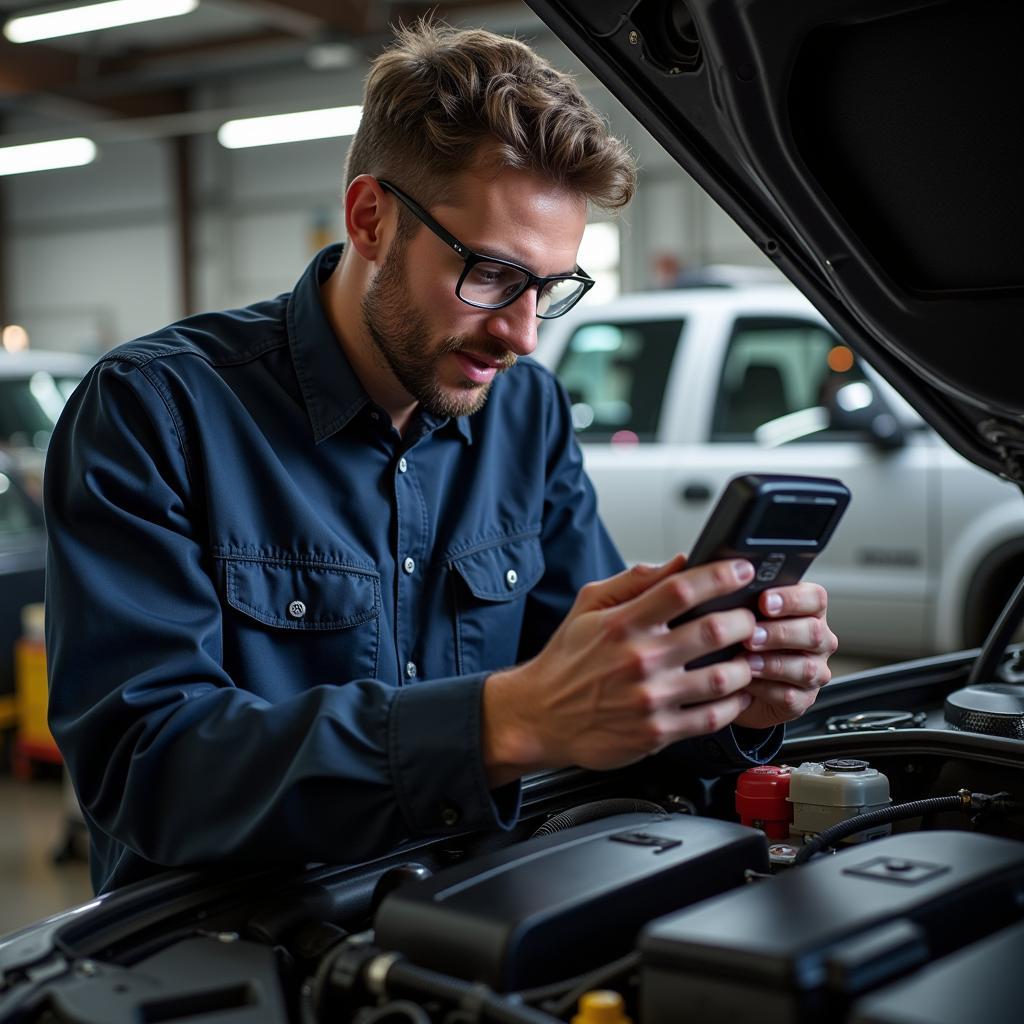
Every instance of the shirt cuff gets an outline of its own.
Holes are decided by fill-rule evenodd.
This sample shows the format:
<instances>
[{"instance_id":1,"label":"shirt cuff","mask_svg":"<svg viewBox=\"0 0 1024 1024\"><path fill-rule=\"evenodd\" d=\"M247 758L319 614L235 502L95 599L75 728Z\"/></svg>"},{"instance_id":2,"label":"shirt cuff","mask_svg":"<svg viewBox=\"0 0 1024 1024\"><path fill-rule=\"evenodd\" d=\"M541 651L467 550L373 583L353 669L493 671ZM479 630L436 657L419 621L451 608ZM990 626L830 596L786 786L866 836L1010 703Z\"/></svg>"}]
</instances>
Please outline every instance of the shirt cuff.
<instances>
[{"instance_id":1,"label":"shirt cuff","mask_svg":"<svg viewBox=\"0 0 1024 1024\"><path fill-rule=\"evenodd\" d=\"M392 703L388 727L388 755L398 803L413 838L453 834L479 829L510 830L517 823L521 800L521 784L515 781L492 792L487 782L481 747L481 708L484 682L491 672L420 682L399 688Z\"/></svg>"}]
</instances>

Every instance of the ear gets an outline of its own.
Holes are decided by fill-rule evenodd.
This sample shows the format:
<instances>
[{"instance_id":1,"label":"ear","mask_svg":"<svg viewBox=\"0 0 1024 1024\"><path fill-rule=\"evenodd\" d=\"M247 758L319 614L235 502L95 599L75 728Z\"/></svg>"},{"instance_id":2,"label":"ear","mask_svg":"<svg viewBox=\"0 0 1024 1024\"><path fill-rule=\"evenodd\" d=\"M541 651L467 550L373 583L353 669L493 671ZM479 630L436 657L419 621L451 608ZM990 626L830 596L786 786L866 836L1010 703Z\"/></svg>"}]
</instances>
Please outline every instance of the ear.
<instances>
[{"instance_id":1,"label":"ear","mask_svg":"<svg viewBox=\"0 0 1024 1024\"><path fill-rule=\"evenodd\" d=\"M395 212L386 213L387 205L384 191L375 178L367 174L357 176L350 184L345 195L345 225L348 242L367 261L374 262L382 258L387 248L387 241L390 237L389 223Z\"/></svg>"}]
</instances>

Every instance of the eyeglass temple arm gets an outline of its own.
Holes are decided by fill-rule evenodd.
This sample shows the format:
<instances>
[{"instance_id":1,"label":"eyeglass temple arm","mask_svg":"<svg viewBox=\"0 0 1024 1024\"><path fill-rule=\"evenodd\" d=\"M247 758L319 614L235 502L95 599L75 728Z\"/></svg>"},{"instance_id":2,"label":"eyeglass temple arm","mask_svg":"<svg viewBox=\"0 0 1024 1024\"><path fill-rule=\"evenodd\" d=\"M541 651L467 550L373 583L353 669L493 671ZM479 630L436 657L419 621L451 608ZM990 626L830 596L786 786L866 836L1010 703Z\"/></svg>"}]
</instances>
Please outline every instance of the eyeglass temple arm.
<instances>
[{"instance_id":1,"label":"eyeglass temple arm","mask_svg":"<svg viewBox=\"0 0 1024 1024\"><path fill-rule=\"evenodd\" d=\"M385 189L395 195L417 218L430 227L432 231L455 251L459 255L465 257L468 251L466 247L445 229L424 209L412 199L392 184L382 179L378 179L378 183Z\"/></svg>"}]
</instances>

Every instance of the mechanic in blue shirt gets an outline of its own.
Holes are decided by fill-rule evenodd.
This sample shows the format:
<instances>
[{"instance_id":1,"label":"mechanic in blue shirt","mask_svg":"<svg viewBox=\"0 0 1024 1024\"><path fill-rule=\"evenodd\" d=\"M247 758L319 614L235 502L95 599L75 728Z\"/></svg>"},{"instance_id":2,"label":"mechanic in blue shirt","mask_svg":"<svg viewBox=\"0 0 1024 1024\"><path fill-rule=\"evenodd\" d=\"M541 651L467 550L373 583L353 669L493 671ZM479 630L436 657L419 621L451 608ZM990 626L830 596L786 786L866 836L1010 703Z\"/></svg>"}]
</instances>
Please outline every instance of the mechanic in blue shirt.
<instances>
[{"instance_id":1,"label":"mechanic in blue shirt","mask_svg":"<svg viewBox=\"0 0 1024 1024\"><path fill-rule=\"evenodd\" d=\"M319 252L291 293L239 310L191 317L107 354L72 398L53 437L45 479L50 555L47 576L52 728L71 772L91 833L94 884L108 890L172 865L359 862L416 837L515 825L523 774L573 763L602 770L628 764L678 742L709 774L768 759L778 750L782 723L804 712L828 677L827 658L835 648L822 589L809 583L768 593L760 623L746 609L716 613L670 632L665 623L702 601L744 585L753 571L745 561L684 570L684 559L626 570L599 520L561 387L528 357L536 345L538 318L562 315L593 285L576 260L590 204L616 210L633 195L636 165L570 81L516 40L426 24L402 31L368 76L362 123L349 152L344 210L348 242ZM747 655L701 670L684 669L695 657L734 642L746 643Z\"/></svg>"}]
</instances>

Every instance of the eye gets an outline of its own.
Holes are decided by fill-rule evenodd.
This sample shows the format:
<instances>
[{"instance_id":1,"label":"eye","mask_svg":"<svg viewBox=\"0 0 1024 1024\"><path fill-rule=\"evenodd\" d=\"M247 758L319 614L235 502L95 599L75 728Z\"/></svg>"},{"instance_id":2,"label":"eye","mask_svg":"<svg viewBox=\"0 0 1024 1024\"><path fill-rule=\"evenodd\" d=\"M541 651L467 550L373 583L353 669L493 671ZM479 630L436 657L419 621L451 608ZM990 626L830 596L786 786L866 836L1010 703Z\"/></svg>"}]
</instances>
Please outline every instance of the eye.
<instances>
[{"instance_id":1,"label":"eye","mask_svg":"<svg viewBox=\"0 0 1024 1024\"><path fill-rule=\"evenodd\" d=\"M492 263L480 263L473 267L470 276L475 284L502 287L514 286L521 282L523 275L519 272L509 267Z\"/></svg>"}]
</instances>

